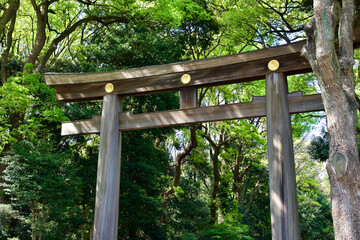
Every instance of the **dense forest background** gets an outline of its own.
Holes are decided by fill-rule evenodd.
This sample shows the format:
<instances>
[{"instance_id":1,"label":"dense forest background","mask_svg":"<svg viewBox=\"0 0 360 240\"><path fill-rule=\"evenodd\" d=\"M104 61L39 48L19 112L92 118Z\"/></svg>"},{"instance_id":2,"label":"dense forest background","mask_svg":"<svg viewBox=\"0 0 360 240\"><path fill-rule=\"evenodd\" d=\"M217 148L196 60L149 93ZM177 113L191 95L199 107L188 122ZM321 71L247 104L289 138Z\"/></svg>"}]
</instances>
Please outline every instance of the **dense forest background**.
<instances>
[{"instance_id":1,"label":"dense forest background","mask_svg":"<svg viewBox=\"0 0 360 240\"><path fill-rule=\"evenodd\" d=\"M304 39L303 25L313 16L312 1L224 0L154 0L150 1L112 0L0 0L0 41L1 63L0 110L0 171L2 179L0 191L0 239L92 239L99 135L60 137L61 121L86 119L101 112L102 101L63 103L56 101L55 91L46 85L41 74L45 72L94 72L126 69L220 56L284 44ZM254 119L208 123L182 127L132 131L123 133L119 213L119 239L179 239L194 240L217 239L271 239L268 172L266 136L266 117ZM328 157L328 143L324 112L291 115L296 167L301 234L301 239L330 239L334 238L330 207L329 184L324 164ZM265 96L265 80L253 82L199 89L199 105L204 106L251 101L251 96ZM123 109L137 113L175 109L179 108L179 92L146 96L124 98ZM289 92L302 90L305 95L319 92L316 78L311 74L289 76ZM359 65L357 60L355 67L355 80L359 83Z\"/></svg>"}]
</instances>

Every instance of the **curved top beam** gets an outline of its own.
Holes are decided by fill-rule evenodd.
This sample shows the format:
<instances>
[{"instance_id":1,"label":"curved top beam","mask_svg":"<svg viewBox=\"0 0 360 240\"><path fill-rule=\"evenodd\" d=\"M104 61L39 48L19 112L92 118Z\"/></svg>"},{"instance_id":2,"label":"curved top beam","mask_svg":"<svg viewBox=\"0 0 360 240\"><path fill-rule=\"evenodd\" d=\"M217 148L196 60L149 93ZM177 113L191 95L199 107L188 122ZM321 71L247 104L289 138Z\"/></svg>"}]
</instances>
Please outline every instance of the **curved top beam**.
<instances>
[{"instance_id":1,"label":"curved top beam","mask_svg":"<svg viewBox=\"0 0 360 240\"><path fill-rule=\"evenodd\" d=\"M86 73L46 73L45 78L46 84L52 86L74 84L81 84L114 81L128 79L135 79L179 73L183 73L205 69L209 68L218 67L234 64L256 61L267 58L276 58L291 54L299 54L306 41L301 41L295 43L269 48L224 56L205 59L182 62L162 65L123 70L108 72Z\"/></svg>"},{"instance_id":2,"label":"curved top beam","mask_svg":"<svg viewBox=\"0 0 360 240\"><path fill-rule=\"evenodd\" d=\"M113 93L125 96L142 95L173 91L186 87L192 86L201 87L218 85L263 79L268 72L267 63L272 59L277 59L280 63L280 68L278 71L288 74L302 73L312 71L306 59L300 56L300 52L306 41L302 41L286 45L231 55L199 60L125 70L109 72L89 73L68 73L64 74L56 73L46 73L45 78L46 84L55 88L57 93L57 98L62 101L82 101L87 100L100 99L106 94L104 86L108 83L112 83L114 87ZM181 81L181 76L186 73L191 76L191 82L185 85Z\"/></svg>"}]
</instances>

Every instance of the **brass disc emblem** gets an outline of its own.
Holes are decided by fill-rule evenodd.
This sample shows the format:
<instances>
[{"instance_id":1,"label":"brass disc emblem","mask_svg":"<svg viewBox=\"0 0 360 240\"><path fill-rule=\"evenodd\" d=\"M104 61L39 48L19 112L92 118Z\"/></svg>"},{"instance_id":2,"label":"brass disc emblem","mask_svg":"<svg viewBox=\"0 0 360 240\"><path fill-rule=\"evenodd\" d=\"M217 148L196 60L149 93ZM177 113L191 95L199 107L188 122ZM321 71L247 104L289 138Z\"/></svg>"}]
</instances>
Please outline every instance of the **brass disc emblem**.
<instances>
[{"instance_id":1,"label":"brass disc emblem","mask_svg":"<svg viewBox=\"0 0 360 240\"><path fill-rule=\"evenodd\" d=\"M278 61L276 60L271 60L268 64L268 69L272 71L274 71L278 70L280 65Z\"/></svg>"},{"instance_id":2,"label":"brass disc emblem","mask_svg":"<svg viewBox=\"0 0 360 240\"><path fill-rule=\"evenodd\" d=\"M191 76L188 74L183 74L181 78L181 82L184 84L186 84L190 83L191 79Z\"/></svg>"},{"instance_id":3,"label":"brass disc emblem","mask_svg":"<svg viewBox=\"0 0 360 240\"><path fill-rule=\"evenodd\" d=\"M109 83L105 85L105 91L108 93L112 93L114 90L114 85L111 83Z\"/></svg>"}]
</instances>

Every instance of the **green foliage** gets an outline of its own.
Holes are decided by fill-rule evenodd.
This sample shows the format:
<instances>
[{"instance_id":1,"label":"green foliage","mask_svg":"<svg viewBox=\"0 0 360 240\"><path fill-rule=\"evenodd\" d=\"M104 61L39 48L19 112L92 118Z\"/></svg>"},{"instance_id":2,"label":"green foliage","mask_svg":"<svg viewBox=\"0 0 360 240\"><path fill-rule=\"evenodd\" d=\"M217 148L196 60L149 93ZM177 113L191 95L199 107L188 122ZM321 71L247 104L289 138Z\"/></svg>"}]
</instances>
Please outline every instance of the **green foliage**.
<instances>
[{"instance_id":1,"label":"green foliage","mask_svg":"<svg viewBox=\"0 0 360 240\"><path fill-rule=\"evenodd\" d=\"M209 212L208 205L208 200L200 182L196 180L196 175L195 177L191 171L187 171L188 176L183 176L180 182L178 189L173 197L169 203L168 207L166 210L169 217L168 222L168 231L169 239L191 239L194 235L196 233L206 225L208 221Z\"/></svg>"},{"instance_id":2,"label":"green foliage","mask_svg":"<svg viewBox=\"0 0 360 240\"><path fill-rule=\"evenodd\" d=\"M50 139L50 137L54 137L53 133L58 133L59 129L59 123L68 119L63 116L63 111L55 101L55 90L47 86L42 80L42 76L38 74L25 74L24 76L11 78L4 85L0 87L0 133L1 143L0 150L7 144L11 144L15 143L21 139L25 138L30 140L38 138L45 135Z\"/></svg>"},{"instance_id":3,"label":"green foliage","mask_svg":"<svg viewBox=\"0 0 360 240\"><path fill-rule=\"evenodd\" d=\"M159 3L157 11L155 13L155 17L164 22L169 23L170 28L175 28L181 24L182 20L187 19L194 19L198 18L200 21L208 19L211 17L208 12L204 11L204 6L206 2L202 0L193 1L189 0L171 0L173 1L165 0L161 0L157 2Z\"/></svg>"},{"instance_id":4,"label":"green foliage","mask_svg":"<svg viewBox=\"0 0 360 240\"><path fill-rule=\"evenodd\" d=\"M324 163L313 158L315 157L307 150L313 145L314 140L310 140L306 141L302 139L297 139L294 141L295 147L295 160L296 176L298 199L300 221L301 239L333 239L333 227L331 215L331 206L329 201L330 189L325 167Z\"/></svg>"},{"instance_id":5,"label":"green foliage","mask_svg":"<svg viewBox=\"0 0 360 240\"><path fill-rule=\"evenodd\" d=\"M299 196L299 207L301 235L301 239L332 239L334 238L332 218L331 217L331 206L329 201L326 196L320 193L313 195L310 193L304 193Z\"/></svg>"},{"instance_id":6,"label":"green foliage","mask_svg":"<svg viewBox=\"0 0 360 240\"><path fill-rule=\"evenodd\" d=\"M320 185L321 179L317 176L311 176L312 170L317 175L319 175L318 171L315 170L319 168L318 167L310 165L311 169L306 172L300 172L297 177L298 183L298 191L299 213L300 219L301 239L334 239L333 225L331 215L331 205L329 201L329 197L325 195L325 191L320 191L324 187ZM311 160L307 160L311 165ZM306 168L305 165L301 167Z\"/></svg>"},{"instance_id":7,"label":"green foliage","mask_svg":"<svg viewBox=\"0 0 360 240\"><path fill-rule=\"evenodd\" d=\"M119 239L198 239L271 239L268 178L266 152L266 123L263 118L252 119L203 124L197 134L198 147L183 160L181 179L166 209L162 209L162 198L174 175L174 167L169 155L176 155L186 147L189 141L188 128L167 128L123 133L119 229ZM216 56L281 44L301 37L300 27L311 14L309 1L292 2L274 1L225 1L185 0L126 1L84 1L68 0L51 4L45 49L50 47L51 41L75 21L90 16L115 16L127 18L129 22L116 25L106 21L90 22L78 28L58 45L46 67L47 71L64 72L105 71L141 67ZM26 65L26 74L11 78L0 89L0 153L7 156L2 160L9 165L5 173L7 181L6 187L12 202L0 209L1 234L7 238L16 237L22 239L39 238L40 232L43 239L90 239L93 221L99 136L93 135L61 138L59 132L61 121L68 120L90 119L92 114L101 114L101 101L58 104L55 100L55 91L45 85L41 75L29 74L35 68L31 65ZM329 203L325 195L321 193L317 178L300 172L299 177L299 203L302 239L332 238L332 232ZM23 68L21 59L25 59L31 50L36 20L30 1L26 0L21 2L9 66L11 76ZM199 90L202 106L206 106L251 101L251 96L265 96L265 80ZM178 92L146 96L124 98L123 110L138 113L176 109L180 106ZM211 202L216 204L218 215L215 225L208 225L210 198L214 180L212 159L213 151L204 137L205 132L216 143L225 142L220 148L219 163L220 184L216 199ZM295 140L304 136L319 119L318 115L310 114L292 115L293 135ZM312 94L317 92L316 82L311 74L289 77L289 92L302 90L304 94ZM311 156L323 160L327 158L325 134L319 141L315 140ZM242 180L235 184L235 166ZM316 166L309 164L305 172L315 172ZM167 217L165 223L160 224L159 220L165 211Z\"/></svg>"},{"instance_id":8,"label":"green foliage","mask_svg":"<svg viewBox=\"0 0 360 240\"><path fill-rule=\"evenodd\" d=\"M24 60L18 57L14 57L10 56L10 58L8 60L6 65L8 73L8 76L16 76L17 73L22 72L24 65L23 60L24 62ZM2 63L0 56L0 67ZM2 83L2 81L0 84L1 87Z\"/></svg>"},{"instance_id":9,"label":"green foliage","mask_svg":"<svg viewBox=\"0 0 360 240\"><path fill-rule=\"evenodd\" d=\"M298 138L302 137L303 134L308 132L312 130L313 126L319 123L319 122L324 116L323 112L317 113L312 112L312 113L291 114L292 129L292 132L294 137ZM304 95L318 94L317 89L318 89L317 84L318 84L313 74L309 73L309 74L294 75L289 77L288 84L289 92L296 92L300 91Z\"/></svg>"},{"instance_id":10,"label":"green foliage","mask_svg":"<svg viewBox=\"0 0 360 240\"><path fill-rule=\"evenodd\" d=\"M193 7L184 6L185 15L181 23L176 30L171 31L172 34L186 50L186 59L194 59L207 58L211 53L213 49L214 41L219 35L220 27L219 23L215 19L214 14L213 14L209 5L206 1L202 0L195 1L191 1L193 6L196 6L196 12Z\"/></svg>"},{"instance_id":11,"label":"green foliage","mask_svg":"<svg viewBox=\"0 0 360 240\"><path fill-rule=\"evenodd\" d=\"M242 215L235 211L237 210L236 203L233 209L232 207L232 212L224 214L224 223L214 225L204 229L205 230L201 230L197 239L202 240L213 239L234 240L243 239L247 239L252 240L252 237L248 236L249 230L248 226L241 223Z\"/></svg>"},{"instance_id":12,"label":"green foliage","mask_svg":"<svg viewBox=\"0 0 360 240\"><path fill-rule=\"evenodd\" d=\"M288 84L289 92L293 92L300 91L305 95L315 94L318 93L317 90L317 81L312 73L307 73L309 74L293 75L288 77Z\"/></svg>"},{"instance_id":13,"label":"green foliage","mask_svg":"<svg viewBox=\"0 0 360 240\"><path fill-rule=\"evenodd\" d=\"M76 175L74 167L69 164L69 154L58 152L47 142L40 141L35 143L27 141L22 141L12 146L12 154L4 158L3 161L8 166L5 171L5 191L11 196L13 208L18 209L29 209L20 213L25 220L24 223L29 224L31 229L31 236L36 237L41 235L46 238L57 239L63 239L72 234L75 229L74 222L81 222L76 212L72 212L77 196L76 192L79 185L79 181Z\"/></svg>"},{"instance_id":14,"label":"green foliage","mask_svg":"<svg viewBox=\"0 0 360 240\"><path fill-rule=\"evenodd\" d=\"M105 30L98 33L92 37L88 45L83 53L86 61L82 62L82 67L83 71L96 71L117 70L127 68L133 68L154 65L169 63L178 61L182 59L182 44L165 30L161 28L154 30L147 26L130 24L128 25L119 25L112 28L113 34L106 34Z\"/></svg>"},{"instance_id":15,"label":"green foliage","mask_svg":"<svg viewBox=\"0 0 360 240\"><path fill-rule=\"evenodd\" d=\"M318 136L313 139L310 144L308 148L309 153L312 157L312 158L321 162L326 162L329 157L329 146L328 133L323 129L322 128L321 136Z\"/></svg>"},{"instance_id":16,"label":"green foliage","mask_svg":"<svg viewBox=\"0 0 360 240\"><path fill-rule=\"evenodd\" d=\"M63 111L55 100L55 91L44 83L40 74L26 74L22 76L10 78L0 89L0 113L2 148L6 151L1 163L8 165L4 173L6 182L4 186L6 193L11 198L11 207L20 217L8 216L7 222L12 225L10 238L16 236L26 239L31 235L35 237L41 235L51 239L63 239L77 232L77 226L82 222L79 209L75 203L78 199L77 189L80 183L75 174L76 169L70 163L70 153L60 144L59 123L68 119L63 116ZM6 225L7 231L10 235L10 228Z\"/></svg>"},{"instance_id":17,"label":"green foliage","mask_svg":"<svg viewBox=\"0 0 360 240\"><path fill-rule=\"evenodd\" d=\"M165 239L165 234L157 221L160 217L162 213L160 209L161 203L161 194L164 190L162 184L164 180L163 173L169 162L168 155L162 150L154 148L153 139L143 131L136 131L123 134L122 163L120 187L121 188L119 210L120 214L119 223L119 238L124 240L130 231L137 236L142 230L144 235L153 239Z\"/></svg>"},{"instance_id":18,"label":"green foliage","mask_svg":"<svg viewBox=\"0 0 360 240\"><path fill-rule=\"evenodd\" d=\"M6 237L9 237L8 233L9 231L9 227L11 223L11 221L18 221L24 223L25 221L25 219L24 218L20 216L19 211L14 210L10 204L0 204L0 239L9 239ZM25 233L27 229L25 228L22 229Z\"/></svg>"}]
</instances>

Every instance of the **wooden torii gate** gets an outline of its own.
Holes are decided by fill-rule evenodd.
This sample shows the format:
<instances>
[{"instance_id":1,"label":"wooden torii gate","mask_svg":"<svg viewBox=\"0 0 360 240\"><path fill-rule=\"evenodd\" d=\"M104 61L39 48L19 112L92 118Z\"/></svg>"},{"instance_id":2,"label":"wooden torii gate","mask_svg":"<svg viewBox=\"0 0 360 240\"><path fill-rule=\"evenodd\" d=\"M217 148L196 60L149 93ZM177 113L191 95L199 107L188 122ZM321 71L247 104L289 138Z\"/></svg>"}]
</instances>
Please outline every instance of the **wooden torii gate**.
<instances>
[{"instance_id":1,"label":"wooden torii gate","mask_svg":"<svg viewBox=\"0 0 360 240\"><path fill-rule=\"evenodd\" d=\"M100 140L96 192L95 216L94 221L94 239L108 240L117 239L118 223L118 207L120 182L121 136L122 131L180 125L194 123L258 117L267 116L267 128L270 189L270 200L272 231L272 239L300 239L300 235L293 151L290 114L324 110L320 95L288 94L286 76L301 73L311 72L311 68L306 59L299 55L305 41L296 43L265 49L214 58L111 72L67 74L46 73L45 78L46 83L56 89L58 99L62 101L81 101L99 99L103 99L102 116L92 116L93 119L62 123L62 135L70 135L100 133ZM266 79L266 96L255 101L217 106L196 107L197 88L257 80ZM180 109L168 111L138 114L125 113L121 112L122 97L160 93L180 90Z\"/></svg>"}]
</instances>

